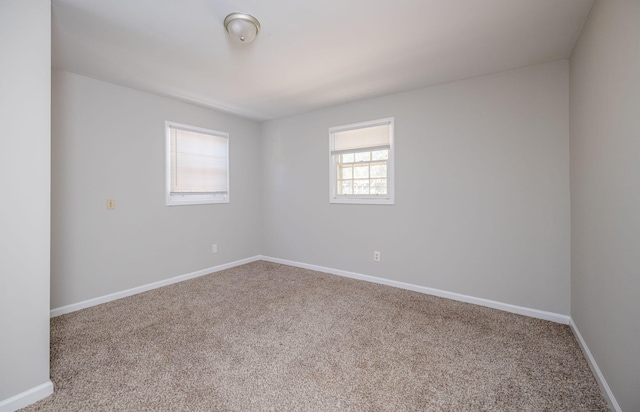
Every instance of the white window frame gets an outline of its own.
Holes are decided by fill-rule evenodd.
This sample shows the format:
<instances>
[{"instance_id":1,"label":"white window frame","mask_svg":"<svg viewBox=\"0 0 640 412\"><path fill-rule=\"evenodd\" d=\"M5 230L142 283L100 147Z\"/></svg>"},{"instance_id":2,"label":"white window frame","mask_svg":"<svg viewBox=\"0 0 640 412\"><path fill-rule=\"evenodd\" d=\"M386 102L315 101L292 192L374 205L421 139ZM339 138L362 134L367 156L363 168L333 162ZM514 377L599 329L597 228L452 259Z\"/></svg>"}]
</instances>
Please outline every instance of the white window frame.
<instances>
[{"instance_id":1,"label":"white window frame","mask_svg":"<svg viewBox=\"0 0 640 412\"><path fill-rule=\"evenodd\" d=\"M329 153L330 175L330 203L339 204L372 204L392 205L395 203L394 194L394 155L395 151L394 144L394 117L393 117L333 127L329 128ZM337 163L334 155L332 152L334 145L334 134L338 132L376 126L385 124L389 124L389 153L387 163L387 194L383 195L367 195L361 194L341 195L337 193Z\"/></svg>"},{"instance_id":2,"label":"white window frame","mask_svg":"<svg viewBox=\"0 0 640 412\"><path fill-rule=\"evenodd\" d=\"M230 203L229 170L229 133L223 132L169 121L165 121L165 132L166 138L165 153L166 157L165 168L166 172L165 177L165 192L166 206ZM172 173L171 166L171 128L177 129L220 137L226 139L226 160L227 180L226 185L227 189L227 193L208 193L204 194L184 193L171 193L171 186Z\"/></svg>"}]
</instances>

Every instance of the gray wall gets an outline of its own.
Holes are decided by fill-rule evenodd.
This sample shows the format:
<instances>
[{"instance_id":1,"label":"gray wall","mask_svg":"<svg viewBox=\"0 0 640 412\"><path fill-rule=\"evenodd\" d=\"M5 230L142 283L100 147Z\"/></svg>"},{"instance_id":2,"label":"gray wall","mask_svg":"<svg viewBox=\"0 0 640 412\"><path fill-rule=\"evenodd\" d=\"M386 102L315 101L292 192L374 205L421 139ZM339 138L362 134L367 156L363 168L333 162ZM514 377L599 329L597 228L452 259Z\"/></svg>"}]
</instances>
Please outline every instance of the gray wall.
<instances>
[{"instance_id":1,"label":"gray wall","mask_svg":"<svg viewBox=\"0 0 640 412\"><path fill-rule=\"evenodd\" d=\"M55 308L245 258L259 254L259 148L257 123L244 119L65 72L54 71L52 97L52 218L51 307ZM165 120L230 132L230 203L223 204L166 207L164 194L165 175ZM106 198L115 198L116 208L111 211L106 209ZM211 254L212 243L218 244L218 254Z\"/></svg>"},{"instance_id":2,"label":"gray wall","mask_svg":"<svg viewBox=\"0 0 640 412\"><path fill-rule=\"evenodd\" d=\"M568 90L568 64L566 60L330 108L264 123L262 144L263 160L262 250L264 255L360 273L567 315L570 307L570 236ZM395 116L396 158L396 204L392 206L329 204L328 127ZM372 259L373 250L381 251L382 261L376 264Z\"/></svg>"},{"instance_id":3,"label":"gray wall","mask_svg":"<svg viewBox=\"0 0 640 412\"><path fill-rule=\"evenodd\" d=\"M3 135L0 153L0 169L3 199L0 203L0 402L49 381L49 326L50 200L50 41L50 0L1 0L0 6L0 125Z\"/></svg>"},{"instance_id":4,"label":"gray wall","mask_svg":"<svg viewBox=\"0 0 640 412\"><path fill-rule=\"evenodd\" d=\"M570 120L571 132L572 292L572 316L623 411L640 411L640 238L640 80L640 1L596 1L582 34L571 56L571 93Z\"/></svg>"}]
</instances>

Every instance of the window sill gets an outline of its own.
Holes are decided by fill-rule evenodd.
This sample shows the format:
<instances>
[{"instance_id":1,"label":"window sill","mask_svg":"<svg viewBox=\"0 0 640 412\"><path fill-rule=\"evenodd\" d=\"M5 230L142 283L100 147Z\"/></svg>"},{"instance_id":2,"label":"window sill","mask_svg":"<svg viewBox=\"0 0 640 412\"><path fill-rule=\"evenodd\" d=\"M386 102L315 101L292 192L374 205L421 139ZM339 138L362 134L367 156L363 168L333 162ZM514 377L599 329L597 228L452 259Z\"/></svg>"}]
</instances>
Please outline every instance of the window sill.
<instances>
[{"instance_id":1,"label":"window sill","mask_svg":"<svg viewBox=\"0 0 640 412\"><path fill-rule=\"evenodd\" d=\"M213 204L228 203L230 202L228 194L222 197L208 197L190 198L186 196L171 196L166 198L166 206L185 206L192 205Z\"/></svg>"},{"instance_id":2,"label":"window sill","mask_svg":"<svg viewBox=\"0 0 640 412\"><path fill-rule=\"evenodd\" d=\"M357 204L380 205L394 205L395 203L393 198L342 198L330 197L330 204Z\"/></svg>"}]
</instances>

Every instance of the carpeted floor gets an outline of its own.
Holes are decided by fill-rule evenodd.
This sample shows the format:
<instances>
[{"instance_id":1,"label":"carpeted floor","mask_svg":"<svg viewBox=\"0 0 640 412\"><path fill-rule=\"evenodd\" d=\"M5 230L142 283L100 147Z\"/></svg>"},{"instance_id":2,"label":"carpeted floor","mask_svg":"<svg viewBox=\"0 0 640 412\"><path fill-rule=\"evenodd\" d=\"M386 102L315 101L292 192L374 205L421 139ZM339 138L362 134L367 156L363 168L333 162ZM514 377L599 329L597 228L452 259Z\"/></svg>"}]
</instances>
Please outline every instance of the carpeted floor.
<instances>
[{"instance_id":1,"label":"carpeted floor","mask_svg":"<svg viewBox=\"0 0 640 412\"><path fill-rule=\"evenodd\" d=\"M606 411L608 407L568 326L376 284L260 261L51 319L51 371L55 394L23 410L28 411L265 411L337 411Z\"/></svg>"}]
</instances>

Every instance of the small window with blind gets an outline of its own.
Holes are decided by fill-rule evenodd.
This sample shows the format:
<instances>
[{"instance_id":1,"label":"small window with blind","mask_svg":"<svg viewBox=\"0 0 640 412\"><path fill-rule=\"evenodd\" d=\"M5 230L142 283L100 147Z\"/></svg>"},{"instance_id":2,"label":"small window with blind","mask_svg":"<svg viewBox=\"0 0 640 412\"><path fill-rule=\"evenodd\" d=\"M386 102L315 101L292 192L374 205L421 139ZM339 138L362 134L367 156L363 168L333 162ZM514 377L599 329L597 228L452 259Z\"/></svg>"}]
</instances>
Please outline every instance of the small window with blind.
<instances>
[{"instance_id":1,"label":"small window with blind","mask_svg":"<svg viewBox=\"0 0 640 412\"><path fill-rule=\"evenodd\" d=\"M330 203L387 204L394 204L393 172L394 150L394 118L387 118L378 120L330 128Z\"/></svg>"},{"instance_id":2,"label":"small window with blind","mask_svg":"<svg viewBox=\"0 0 640 412\"><path fill-rule=\"evenodd\" d=\"M227 133L171 122L166 122L166 205L184 205L218 203L229 203L229 137Z\"/></svg>"}]
</instances>

